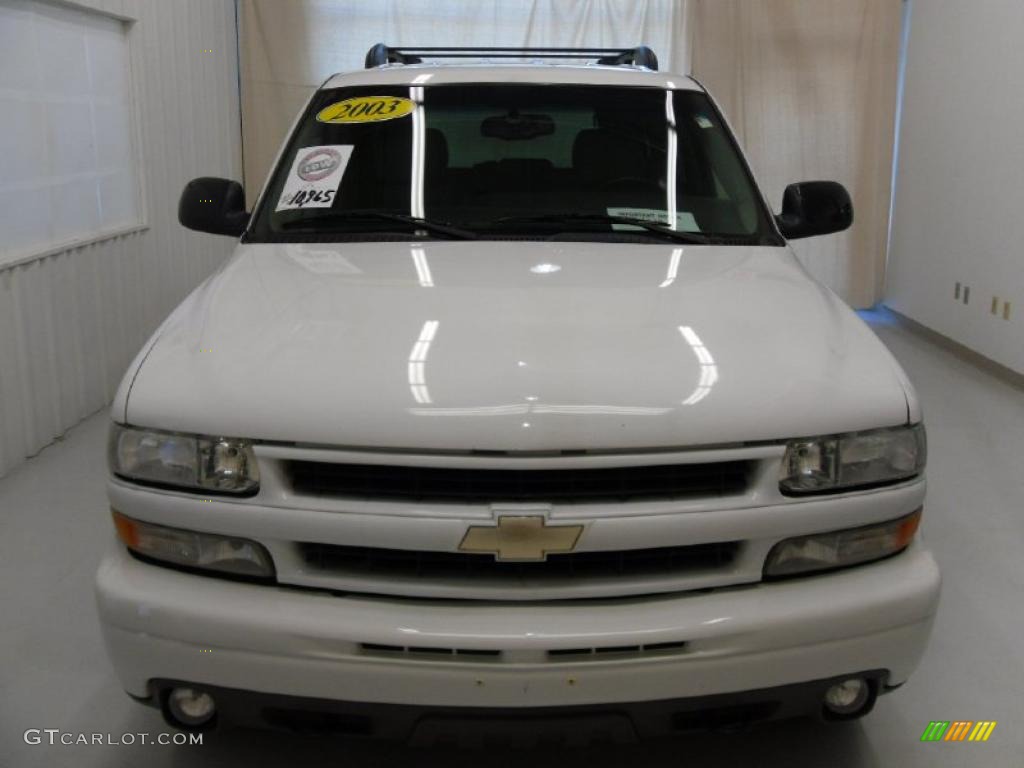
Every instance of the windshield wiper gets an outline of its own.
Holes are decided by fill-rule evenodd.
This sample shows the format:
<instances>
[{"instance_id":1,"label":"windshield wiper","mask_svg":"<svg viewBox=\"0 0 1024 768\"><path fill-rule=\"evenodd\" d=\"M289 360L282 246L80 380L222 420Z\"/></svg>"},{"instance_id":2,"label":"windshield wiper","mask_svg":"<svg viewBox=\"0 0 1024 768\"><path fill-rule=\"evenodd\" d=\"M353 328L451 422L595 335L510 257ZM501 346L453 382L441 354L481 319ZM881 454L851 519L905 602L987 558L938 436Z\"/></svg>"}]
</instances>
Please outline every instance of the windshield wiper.
<instances>
[{"instance_id":1,"label":"windshield wiper","mask_svg":"<svg viewBox=\"0 0 1024 768\"><path fill-rule=\"evenodd\" d=\"M635 226L660 235L672 240L692 244L710 244L716 242L715 238L696 233L673 230L665 226L648 221L631 217L594 213L580 213L569 212L549 214L503 217L487 222L488 226L505 224L530 223L575 223L618 224Z\"/></svg>"},{"instance_id":2,"label":"windshield wiper","mask_svg":"<svg viewBox=\"0 0 1024 768\"><path fill-rule=\"evenodd\" d=\"M446 222L430 220L410 215L371 209L354 209L339 211L331 211L324 214L306 217L281 224L281 229L298 229L304 226L313 227L324 223L365 220L383 220L399 222L431 232L459 239L478 239L479 235L474 231L454 226Z\"/></svg>"}]
</instances>

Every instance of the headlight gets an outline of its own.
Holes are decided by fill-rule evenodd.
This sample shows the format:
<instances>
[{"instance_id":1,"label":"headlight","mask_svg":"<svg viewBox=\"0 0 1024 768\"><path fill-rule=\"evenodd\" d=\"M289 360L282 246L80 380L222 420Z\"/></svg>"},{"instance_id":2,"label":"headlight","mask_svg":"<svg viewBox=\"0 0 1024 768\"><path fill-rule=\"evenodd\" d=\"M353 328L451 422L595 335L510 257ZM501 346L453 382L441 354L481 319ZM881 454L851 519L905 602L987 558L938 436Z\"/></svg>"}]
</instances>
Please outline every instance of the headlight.
<instances>
[{"instance_id":1,"label":"headlight","mask_svg":"<svg viewBox=\"0 0 1024 768\"><path fill-rule=\"evenodd\" d=\"M130 550L142 556L166 563L191 568L214 571L252 578L270 578L274 576L274 568L270 555L262 545L250 540L214 534L202 533L148 523L129 518L112 509L115 528L119 537Z\"/></svg>"},{"instance_id":2,"label":"headlight","mask_svg":"<svg viewBox=\"0 0 1024 768\"><path fill-rule=\"evenodd\" d=\"M909 515L889 522L787 539L775 545L766 559L764 574L766 578L788 576L835 569L878 560L901 551L909 544L918 529L921 513L920 508Z\"/></svg>"},{"instance_id":3,"label":"headlight","mask_svg":"<svg viewBox=\"0 0 1024 768\"><path fill-rule=\"evenodd\" d=\"M254 494L259 486L258 469L251 443L241 440L178 434L113 425L110 433L109 458L111 471L117 476L139 482L205 492L244 495Z\"/></svg>"},{"instance_id":4,"label":"headlight","mask_svg":"<svg viewBox=\"0 0 1024 768\"><path fill-rule=\"evenodd\" d=\"M858 432L840 435L791 441L787 447L783 462L780 488L783 493L792 494L814 493L873 486L907 479L922 473L926 459L926 440L923 424Z\"/></svg>"}]
</instances>

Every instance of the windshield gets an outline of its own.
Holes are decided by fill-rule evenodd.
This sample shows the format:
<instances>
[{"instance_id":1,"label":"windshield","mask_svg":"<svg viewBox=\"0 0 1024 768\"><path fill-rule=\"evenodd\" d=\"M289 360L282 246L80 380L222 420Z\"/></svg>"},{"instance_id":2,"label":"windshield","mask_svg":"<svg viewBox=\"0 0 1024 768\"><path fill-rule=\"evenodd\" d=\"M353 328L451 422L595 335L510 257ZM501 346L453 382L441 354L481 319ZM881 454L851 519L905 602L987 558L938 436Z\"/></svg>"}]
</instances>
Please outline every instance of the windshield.
<instances>
[{"instance_id":1,"label":"windshield","mask_svg":"<svg viewBox=\"0 0 1024 768\"><path fill-rule=\"evenodd\" d=\"M701 92L640 87L565 85L457 85L426 87L382 86L334 89L317 93L284 152L248 233L247 241L317 240L502 237L515 236L564 239L675 238L696 242L781 243L733 139L709 99Z\"/></svg>"}]
</instances>

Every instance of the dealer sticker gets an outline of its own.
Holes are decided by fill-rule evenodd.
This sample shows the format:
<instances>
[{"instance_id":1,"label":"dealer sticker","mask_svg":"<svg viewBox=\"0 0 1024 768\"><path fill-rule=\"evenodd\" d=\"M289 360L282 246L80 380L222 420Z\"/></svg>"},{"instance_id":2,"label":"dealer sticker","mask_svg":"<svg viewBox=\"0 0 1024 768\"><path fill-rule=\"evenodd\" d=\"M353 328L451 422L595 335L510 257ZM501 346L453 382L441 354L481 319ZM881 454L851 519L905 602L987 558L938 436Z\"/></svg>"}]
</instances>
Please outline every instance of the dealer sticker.
<instances>
[{"instance_id":1,"label":"dealer sticker","mask_svg":"<svg viewBox=\"0 0 1024 768\"><path fill-rule=\"evenodd\" d=\"M607 215L631 218L663 226L670 226L669 213L665 210L629 207L607 207ZM674 229L686 232L701 232L698 224L692 212L677 211ZM643 228L638 226L622 223L612 224L612 230L638 230Z\"/></svg>"},{"instance_id":2,"label":"dealer sticker","mask_svg":"<svg viewBox=\"0 0 1024 768\"><path fill-rule=\"evenodd\" d=\"M404 117L412 113L416 106L415 102L407 98L392 96L361 96L347 99L330 105L319 112L316 118L319 122L331 124L343 124L377 122Z\"/></svg>"},{"instance_id":3,"label":"dealer sticker","mask_svg":"<svg viewBox=\"0 0 1024 768\"><path fill-rule=\"evenodd\" d=\"M308 208L328 208L332 206L353 149L353 145L330 145L304 148L299 150L276 208L275 212Z\"/></svg>"}]
</instances>

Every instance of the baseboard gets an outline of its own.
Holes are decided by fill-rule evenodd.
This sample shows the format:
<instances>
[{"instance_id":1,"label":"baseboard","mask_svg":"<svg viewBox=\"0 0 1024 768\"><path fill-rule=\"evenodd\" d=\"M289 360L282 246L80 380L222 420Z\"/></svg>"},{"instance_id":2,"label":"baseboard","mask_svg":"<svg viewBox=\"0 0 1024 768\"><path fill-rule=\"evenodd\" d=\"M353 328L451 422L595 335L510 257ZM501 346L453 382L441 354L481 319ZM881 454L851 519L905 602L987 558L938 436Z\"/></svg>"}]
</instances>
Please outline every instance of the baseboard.
<instances>
[{"instance_id":1,"label":"baseboard","mask_svg":"<svg viewBox=\"0 0 1024 768\"><path fill-rule=\"evenodd\" d=\"M951 352L967 362L995 376L1006 383L1024 390L1024 374L1006 366L914 320L887 306L883 305L886 312L890 313L905 327L910 331L927 339Z\"/></svg>"}]
</instances>

